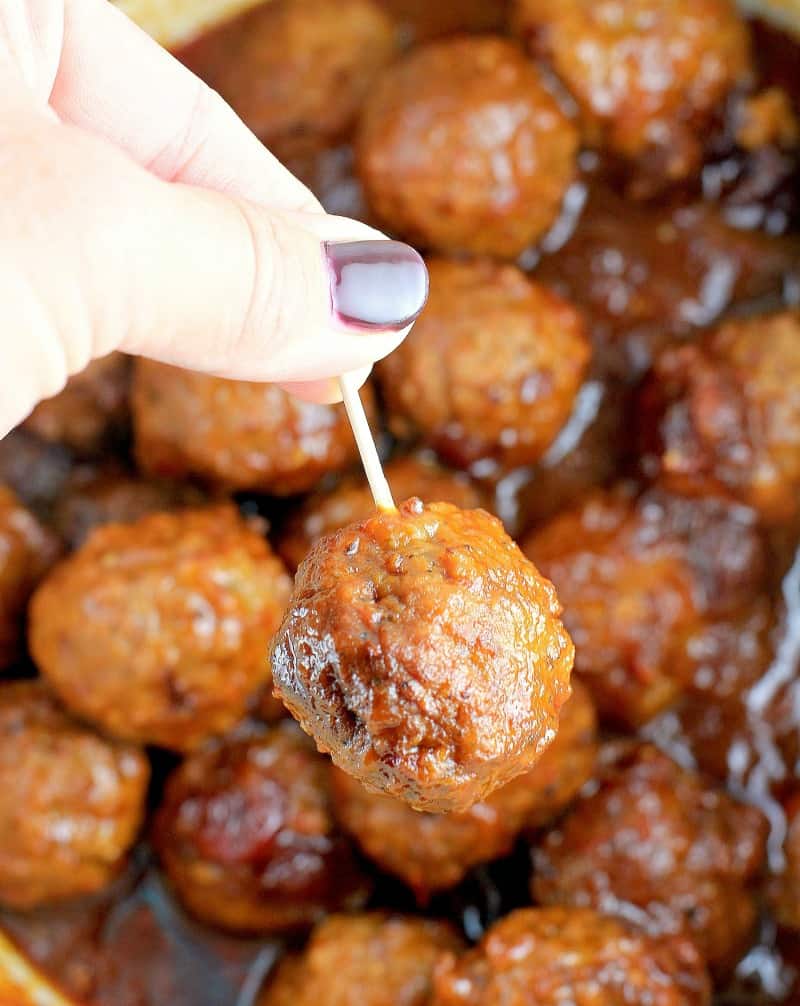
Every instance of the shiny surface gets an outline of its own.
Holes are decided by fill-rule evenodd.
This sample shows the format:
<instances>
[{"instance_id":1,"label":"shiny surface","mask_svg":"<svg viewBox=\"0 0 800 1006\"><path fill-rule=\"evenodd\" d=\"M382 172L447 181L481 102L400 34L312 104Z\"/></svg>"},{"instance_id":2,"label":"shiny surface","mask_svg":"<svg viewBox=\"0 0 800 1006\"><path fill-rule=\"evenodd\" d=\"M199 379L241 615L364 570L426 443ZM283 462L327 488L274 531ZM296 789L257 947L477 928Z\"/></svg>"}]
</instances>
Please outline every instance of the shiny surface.
<instances>
[{"instance_id":1,"label":"shiny surface","mask_svg":"<svg viewBox=\"0 0 800 1006\"><path fill-rule=\"evenodd\" d=\"M505 39L486 36L435 42L411 52L382 76L365 103L356 138L356 166L376 215L390 228L420 246L513 258L554 223L566 190L574 175L577 140L576 130L549 93L538 70L526 60L520 50Z\"/></svg>"},{"instance_id":2,"label":"shiny surface","mask_svg":"<svg viewBox=\"0 0 800 1006\"><path fill-rule=\"evenodd\" d=\"M482 460L496 459L505 467L531 463L541 458L568 418L592 353L584 323L572 306L512 266L500 266L486 260L472 263L430 259L431 293L428 305L404 343L377 366L377 377L387 405L389 426L401 437L422 438L451 463L464 468Z\"/></svg>"},{"instance_id":3,"label":"shiny surface","mask_svg":"<svg viewBox=\"0 0 800 1006\"><path fill-rule=\"evenodd\" d=\"M253 692L268 680L269 668L263 657L265 643L277 628L290 590L290 579L257 528L249 527L230 505L204 509L149 515L130 525L109 525L96 529L80 550L57 566L38 590L30 611L30 646L36 664L68 708L116 736L180 750L192 749L207 737L231 727L240 719Z\"/></svg>"},{"instance_id":4,"label":"shiny surface","mask_svg":"<svg viewBox=\"0 0 800 1006\"><path fill-rule=\"evenodd\" d=\"M320 405L293 398L275 385L231 381L190 372L149 361L137 361L132 397L136 454L143 470L155 476L173 478L195 475L222 488L260 490L276 495L287 495L312 489L323 475L357 464L358 454L343 406ZM372 399L369 387L361 391L369 415L372 411Z\"/></svg>"},{"instance_id":5,"label":"shiny surface","mask_svg":"<svg viewBox=\"0 0 800 1006\"><path fill-rule=\"evenodd\" d=\"M289 609L273 643L271 659L276 692L322 750L330 753L335 763L370 786L402 797L418 809L461 810L533 765L555 735L559 709L567 697L574 649L558 618L560 610L553 588L522 555L496 519L481 511L462 511L444 502L425 505L415 498L400 505L398 513L383 513L320 540L299 569Z\"/></svg>"}]
</instances>

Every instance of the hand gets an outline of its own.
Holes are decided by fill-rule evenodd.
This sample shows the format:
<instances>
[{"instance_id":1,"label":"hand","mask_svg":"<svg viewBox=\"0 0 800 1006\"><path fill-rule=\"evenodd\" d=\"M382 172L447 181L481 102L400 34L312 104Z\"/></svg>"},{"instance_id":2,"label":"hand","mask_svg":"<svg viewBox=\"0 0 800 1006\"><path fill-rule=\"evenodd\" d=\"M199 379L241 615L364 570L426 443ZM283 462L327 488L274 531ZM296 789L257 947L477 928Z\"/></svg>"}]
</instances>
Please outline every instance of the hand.
<instances>
[{"instance_id":1,"label":"hand","mask_svg":"<svg viewBox=\"0 0 800 1006\"><path fill-rule=\"evenodd\" d=\"M278 382L306 398L336 401L335 374L356 370L363 381L373 362L390 352L401 340L424 303L428 277L417 253L358 222L327 215L309 191L274 159L215 92L210 90L105 0L0 0L0 299L4 315L0 346L0 437L22 420L40 399L52 395L92 359L118 349L229 378Z\"/></svg>"}]
</instances>

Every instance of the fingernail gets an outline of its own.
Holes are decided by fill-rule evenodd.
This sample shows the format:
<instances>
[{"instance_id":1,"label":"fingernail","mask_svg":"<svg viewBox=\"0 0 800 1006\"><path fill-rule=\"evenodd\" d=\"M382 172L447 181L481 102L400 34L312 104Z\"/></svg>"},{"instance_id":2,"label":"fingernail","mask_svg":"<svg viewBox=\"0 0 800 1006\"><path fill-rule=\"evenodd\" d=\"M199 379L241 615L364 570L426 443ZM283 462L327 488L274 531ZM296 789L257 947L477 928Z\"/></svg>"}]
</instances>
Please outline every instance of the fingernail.
<instances>
[{"instance_id":1,"label":"fingernail","mask_svg":"<svg viewBox=\"0 0 800 1006\"><path fill-rule=\"evenodd\" d=\"M428 295L428 272L422 257L412 248L404 243L386 240L369 240L349 242L326 242L324 249L330 272L332 309L340 321L347 326L368 330L383 329L399 330L413 322L424 306Z\"/></svg>"}]
</instances>

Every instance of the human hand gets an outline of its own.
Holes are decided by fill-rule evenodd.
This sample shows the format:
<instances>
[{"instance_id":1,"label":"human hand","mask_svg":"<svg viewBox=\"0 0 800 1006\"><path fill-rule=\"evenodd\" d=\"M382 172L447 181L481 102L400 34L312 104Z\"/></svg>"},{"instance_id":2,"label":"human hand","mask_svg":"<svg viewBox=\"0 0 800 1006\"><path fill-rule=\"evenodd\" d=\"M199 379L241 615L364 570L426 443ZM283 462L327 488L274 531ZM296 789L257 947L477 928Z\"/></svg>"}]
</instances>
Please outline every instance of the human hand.
<instances>
[{"instance_id":1,"label":"human hand","mask_svg":"<svg viewBox=\"0 0 800 1006\"><path fill-rule=\"evenodd\" d=\"M117 349L229 378L277 382L303 397L328 401L338 398L334 375L355 370L363 381L373 362L390 352L402 339L425 301L428 275L417 253L358 222L325 214L311 193L272 157L215 92L210 90L105 0L0 0L0 288L5 320L0 342L0 437L22 420L39 400L55 393L91 360Z\"/></svg>"}]
</instances>

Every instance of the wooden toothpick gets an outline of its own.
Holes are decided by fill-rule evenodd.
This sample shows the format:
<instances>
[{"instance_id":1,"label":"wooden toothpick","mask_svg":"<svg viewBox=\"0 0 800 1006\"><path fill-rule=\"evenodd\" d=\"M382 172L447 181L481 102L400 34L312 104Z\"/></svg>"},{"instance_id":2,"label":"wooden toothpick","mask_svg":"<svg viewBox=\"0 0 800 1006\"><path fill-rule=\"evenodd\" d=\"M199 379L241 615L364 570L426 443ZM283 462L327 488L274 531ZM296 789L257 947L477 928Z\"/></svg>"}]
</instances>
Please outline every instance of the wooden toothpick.
<instances>
[{"instance_id":1,"label":"wooden toothpick","mask_svg":"<svg viewBox=\"0 0 800 1006\"><path fill-rule=\"evenodd\" d=\"M395 511L396 507L382 467L375 442L352 374L344 374L339 379L339 384L346 410L373 498L377 509L384 511Z\"/></svg>"}]
</instances>

